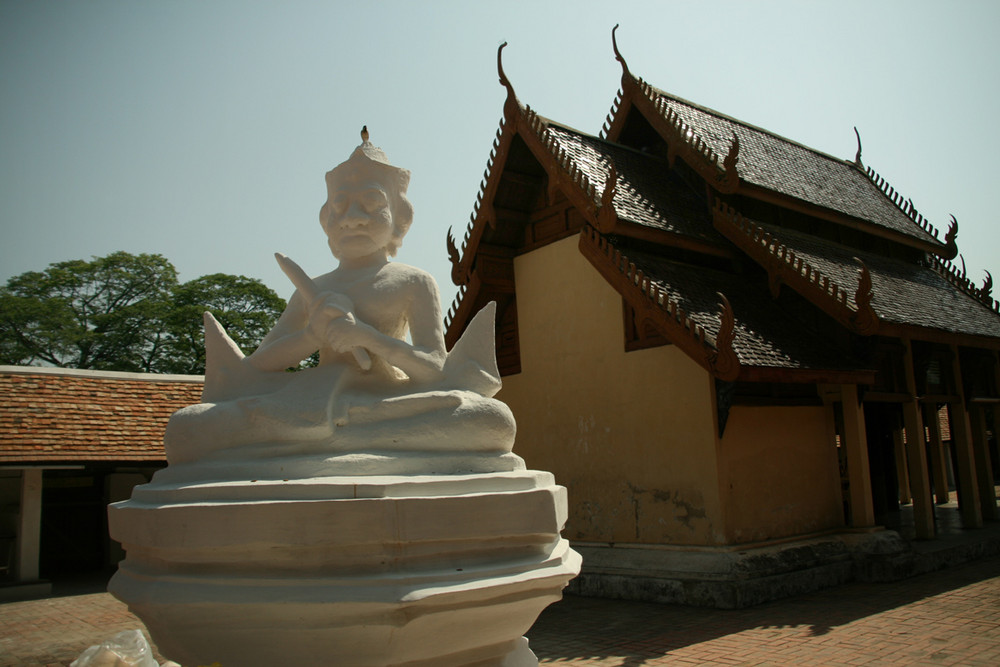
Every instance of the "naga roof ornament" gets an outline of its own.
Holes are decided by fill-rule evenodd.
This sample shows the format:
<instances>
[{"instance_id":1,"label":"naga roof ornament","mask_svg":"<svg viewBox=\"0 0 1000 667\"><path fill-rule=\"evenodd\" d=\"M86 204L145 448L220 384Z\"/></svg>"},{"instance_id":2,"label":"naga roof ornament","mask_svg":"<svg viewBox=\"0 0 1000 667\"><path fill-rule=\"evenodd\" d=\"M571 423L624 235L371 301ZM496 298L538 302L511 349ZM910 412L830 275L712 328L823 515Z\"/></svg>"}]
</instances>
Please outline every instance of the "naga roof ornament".
<instances>
[{"instance_id":1,"label":"naga roof ornament","mask_svg":"<svg viewBox=\"0 0 1000 667\"><path fill-rule=\"evenodd\" d=\"M509 44L505 41L498 47L497 54L497 67L499 79L499 83L507 89L507 97L504 104L504 114L507 119L512 120L516 118L520 111L520 104L517 99L514 89L503 69L502 56L502 51Z\"/></svg>"},{"instance_id":2,"label":"naga roof ornament","mask_svg":"<svg viewBox=\"0 0 1000 667\"><path fill-rule=\"evenodd\" d=\"M593 227L585 226L580 235L580 248L584 255L619 291L635 310L637 320L649 322L721 381L736 381L742 370L740 359L733 346L735 338L735 315L728 299L720 292L715 292L720 299L717 330L714 335L682 308L679 301L673 298L626 255Z\"/></svg>"},{"instance_id":3,"label":"naga roof ornament","mask_svg":"<svg viewBox=\"0 0 1000 667\"><path fill-rule=\"evenodd\" d=\"M719 176L720 190L725 193L733 193L738 186L739 182L739 176L737 168L737 164L739 159L740 144L738 136L734 129L732 136L732 140L729 151L723 162L723 167L724 173Z\"/></svg>"},{"instance_id":4,"label":"naga roof ornament","mask_svg":"<svg viewBox=\"0 0 1000 667\"><path fill-rule=\"evenodd\" d=\"M947 252L946 257L950 258L954 258L958 253L957 245L956 241L958 233L958 223L955 215L950 215L951 223L945 237L946 250Z\"/></svg>"},{"instance_id":5,"label":"naga roof ornament","mask_svg":"<svg viewBox=\"0 0 1000 667\"><path fill-rule=\"evenodd\" d=\"M617 23L612 30L612 44L616 60L621 64L623 72L623 78L632 76L631 75L625 60L621 54L618 47L615 33L619 27Z\"/></svg>"},{"instance_id":6,"label":"naga roof ornament","mask_svg":"<svg viewBox=\"0 0 1000 667\"><path fill-rule=\"evenodd\" d=\"M855 329L862 335L872 335L877 331L879 323L878 317L871 305L873 295L871 274L866 264L859 257L853 257L860 267L858 287L855 293L854 299L857 310L853 317Z\"/></svg>"},{"instance_id":7,"label":"naga roof ornament","mask_svg":"<svg viewBox=\"0 0 1000 667\"><path fill-rule=\"evenodd\" d=\"M613 204L613 200L617 192L618 180L617 169L612 161L609 165L608 175L605 182L596 219L598 229L603 233L610 233L614 230L617 219L617 215Z\"/></svg>"},{"instance_id":8,"label":"naga roof ornament","mask_svg":"<svg viewBox=\"0 0 1000 667\"><path fill-rule=\"evenodd\" d=\"M854 130L857 140L857 149L855 158L854 163L858 168L863 170L864 166L862 160L862 145L860 135L858 130L855 125Z\"/></svg>"}]
</instances>

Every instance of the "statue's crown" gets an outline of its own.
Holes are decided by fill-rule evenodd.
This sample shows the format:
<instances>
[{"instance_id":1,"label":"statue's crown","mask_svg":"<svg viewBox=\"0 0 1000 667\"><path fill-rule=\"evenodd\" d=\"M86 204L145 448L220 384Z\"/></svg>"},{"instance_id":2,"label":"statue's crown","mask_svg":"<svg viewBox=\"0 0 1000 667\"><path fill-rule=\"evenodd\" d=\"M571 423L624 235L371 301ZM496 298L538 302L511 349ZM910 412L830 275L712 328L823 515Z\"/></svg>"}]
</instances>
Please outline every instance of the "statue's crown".
<instances>
[{"instance_id":1,"label":"statue's crown","mask_svg":"<svg viewBox=\"0 0 1000 667\"><path fill-rule=\"evenodd\" d=\"M361 130L362 143L356 147L348 159L325 174L328 188L331 192L342 182L347 180L358 179L365 176L374 176L387 185L391 185L398 188L400 194L405 193L408 186L410 175L409 171L392 165L383 150L370 142L366 125Z\"/></svg>"}]
</instances>

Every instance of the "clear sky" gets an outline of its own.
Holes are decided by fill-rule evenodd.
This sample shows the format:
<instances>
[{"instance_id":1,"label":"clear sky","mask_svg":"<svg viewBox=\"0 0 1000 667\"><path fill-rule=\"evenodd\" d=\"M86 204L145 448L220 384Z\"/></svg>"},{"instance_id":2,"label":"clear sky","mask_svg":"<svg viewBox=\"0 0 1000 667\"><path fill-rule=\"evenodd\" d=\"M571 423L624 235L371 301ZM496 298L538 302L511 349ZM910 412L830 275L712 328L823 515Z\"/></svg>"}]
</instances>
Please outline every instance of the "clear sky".
<instances>
[{"instance_id":1,"label":"clear sky","mask_svg":"<svg viewBox=\"0 0 1000 667\"><path fill-rule=\"evenodd\" d=\"M454 295L444 239L449 225L464 233L502 111L505 90L496 82L496 48L505 40L504 65L520 99L544 116L597 135L618 89L622 72L612 53L610 31L619 22L618 42L632 72L660 88L833 155L853 159L856 147L853 125L861 131L864 159L944 233L951 213L960 221L958 243L970 276L980 285L988 268L1000 283L1000 220L994 199L1000 186L1000 2L874 2L870 1L790 2L505 2L109 1L0 1L0 280L59 261L100 256L116 251L162 253L178 267L183 281L216 271L258 277L287 299L293 289L272 259L275 251L285 252L314 275L334 267L317 220L325 195L324 174L354 150L363 124L394 163L413 171L409 193L417 215L398 259L430 270L440 282L446 307Z\"/></svg>"}]
</instances>

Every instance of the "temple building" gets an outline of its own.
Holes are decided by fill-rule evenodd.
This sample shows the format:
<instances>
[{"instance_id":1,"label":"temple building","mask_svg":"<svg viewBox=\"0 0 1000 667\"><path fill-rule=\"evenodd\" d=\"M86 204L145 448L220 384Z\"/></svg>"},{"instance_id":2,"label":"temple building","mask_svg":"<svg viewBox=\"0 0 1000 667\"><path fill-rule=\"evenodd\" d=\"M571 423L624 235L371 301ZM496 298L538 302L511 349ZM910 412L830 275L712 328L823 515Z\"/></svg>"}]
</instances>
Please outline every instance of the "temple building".
<instances>
[{"instance_id":1,"label":"temple building","mask_svg":"<svg viewBox=\"0 0 1000 667\"><path fill-rule=\"evenodd\" d=\"M0 601L45 596L51 589L50 580L113 568L123 556L121 546L108 537L106 505L129 497L134 486L149 481L155 471L167 465L162 440L166 424L173 411L198 401L203 389L203 376L162 375L38 367L0 366L0 499Z\"/></svg>"},{"instance_id":2,"label":"temple building","mask_svg":"<svg viewBox=\"0 0 1000 667\"><path fill-rule=\"evenodd\" d=\"M855 159L839 159L655 88L629 70L615 43L623 82L602 131L594 137L549 120L519 101L497 55L501 83L508 89L503 114L471 221L460 244L449 233L448 248L458 294L446 319L449 346L483 305L496 300L498 361L505 381L499 397L511 406L519 426L515 450L533 467L549 470L570 490L566 535L584 558L583 573L572 586L583 593L734 607L855 578L889 578L913 570L909 542L885 527L899 521L902 500L915 540L934 540L941 530L935 511L955 489L960 526L975 529L998 519L995 485L1000 404L1000 312L988 279L978 287L950 262L958 255L956 220L942 234L862 159L859 137Z\"/></svg>"}]
</instances>

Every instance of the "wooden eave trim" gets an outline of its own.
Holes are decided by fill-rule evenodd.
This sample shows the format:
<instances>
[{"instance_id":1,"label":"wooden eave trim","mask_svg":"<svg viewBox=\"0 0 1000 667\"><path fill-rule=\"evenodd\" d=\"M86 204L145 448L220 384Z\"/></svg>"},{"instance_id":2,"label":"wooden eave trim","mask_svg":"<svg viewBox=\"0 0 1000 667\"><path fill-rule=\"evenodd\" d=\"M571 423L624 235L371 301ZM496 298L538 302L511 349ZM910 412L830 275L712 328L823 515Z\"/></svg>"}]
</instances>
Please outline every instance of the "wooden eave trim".
<instances>
[{"instance_id":1,"label":"wooden eave trim","mask_svg":"<svg viewBox=\"0 0 1000 667\"><path fill-rule=\"evenodd\" d=\"M913 397L906 393L897 392L865 391L862 397L862 402L891 403L901 403L913 400Z\"/></svg>"},{"instance_id":2,"label":"wooden eave trim","mask_svg":"<svg viewBox=\"0 0 1000 667\"><path fill-rule=\"evenodd\" d=\"M739 381L756 382L769 382L793 384L852 384L871 385L875 383L876 371L867 369L795 369L772 367L750 366L743 365Z\"/></svg>"},{"instance_id":3,"label":"wooden eave trim","mask_svg":"<svg viewBox=\"0 0 1000 667\"><path fill-rule=\"evenodd\" d=\"M956 404L961 402L961 397L956 394L926 394L918 397L918 402L929 404Z\"/></svg>"},{"instance_id":4,"label":"wooden eave trim","mask_svg":"<svg viewBox=\"0 0 1000 667\"><path fill-rule=\"evenodd\" d=\"M475 303L482 288L482 284L477 274L473 273L465 284L459 286L459 290L445 316L444 320L446 348L450 349L457 342L468 323L476 312Z\"/></svg>"},{"instance_id":5,"label":"wooden eave trim","mask_svg":"<svg viewBox=\"0 0 1000 667\"><path fill-rule=\"evenodd\" d=\"M474 257L481 239L487 227L496 227L496 213L493 209L493 202L499 182L504 170L513 138L517 135L515 124L507 117L501 119L480 185L480 189L463 238L461 248L457 247L450 229L447 238L448 253L452 266L451 277L454 285L461 286L468 282Z\"/></svg>"},{"instance_id":6,"label":"wooden eave trim","mask_svg":"<svg viewBox=\"0 0 1000 667\"><path fill-rule=\"evenodd\" d=\"M879 329L879 335L899 338L908 338L918 341L973 348L979 348L993 350L1000 350L1000 337L993 337L944 331L927 327L881 321Z\"/></svg>"},{"instance_id":7,"label":"wooden eave trim","mask_svg":"<svg viewBox=\"0 0 1000 667\"><path fill-rule=\"evenodd\" d=\"M618 91L609 113L602 128L602 131L599 136L609 141L617 143L618 138L623 130L625 121L630 111L634 105L631 98L624 95L626 73L623 76L623 80L622 87Z\"/></svg>"},{"instance_id":8,"label":"wooden eave trim","mask_svg":"<svg viewBox=\"0 0 1000 667\"><path fill-rule=\"evenodd\" d=\"M671 246L726 259L731 259L735 256L731 249L676 234L663 230L658 230L627 220L623 220L615 213L612 201L614 193L608 193L608 187L613 185L611 178L605 186L602 198L602 204L594 221L590 221L604 234L611 234L625 236L662 245ZM625 120L634 103L631 95L625 97L622 90L629 89L634 92L638 89L632 77L627 72L623 74L623 89L619 91L600 135L605 141L616 142L624 126Z\"/></svg>"},{"instance_id":9,"label":"wooden eave trim","mask_svg":"<svg viewBox=\"0 0 1000 667\"><path fill-rule=\"evenodd\" d=\"M78 453L61 452L54 456L46 456L44 452L11 453L0 456L0 466L10 466L27 463L36 463L41 466L76 465L84 464L88 462L99 463L115 462L130 463L161 463L166 466L167 462L165 453L138 454L128 453L115 453L101 454L91 451Z\"/></svg>"},{"instance_id":10,"label":"wooden eave trim","mask_svg":"<svg viewBox=\"0 0 1000 667\"><path fill-rule=\"evenodd\" d=\"M932 405L945 404L956 405L964 403L966 399L959 395L923 395L913 396L904 392L892 392L868 391L863 394L863 402L884 403L903 403L915 400L924 405ZM1000 401L1000 397L994 398L981 397L976 399L967 399L971 402L990 403Z\"/></svg>"},{"instance_id":11,"label":"wooden eave trim","mask_svg":"<svg viewBox=\"0 0 1000 667\"><path fill-rule=\"evenodd\" d=\"M971 298L979 302L1000 318L1000 302L992 297L993 280L992 275L988 272L982 288L978 288L967 276L963 267L961 273L951 261L932 256L931 261L931 269L955 288L961 291Z\"/></svg>"},{"instance_id":12,"label":"wooden eave trim","mask_svg":"<svg viewBox=\"0 0 1000 667\"><path fill-rule=\"evenodd\" d=\"M642 326L648 321L664 336L715 377L724 381L734 381L740 378L741 367L737 356L731 345L734 323L731 309L723 296L722 322L718 336L713 341L704 329L688 317L681 308L644 276L628 258L617 250L592 227L586 227L581 231L579 247L582 254L635 311L637 325Z\"/></svg>"},{"instance_id":13,"label":"wooden eave trim","mask_svg":"<svg viewBox=\"0 0 1000 667\"><path fill-rule=\"evenodd\" d=\"M855 290L853 303L848 302L848 292L795 254L791 249L781 244L765 230L720 200L716 200L713 210L713 224L715 228L767 271L772 294L776 298L783 283L787 285L844 326L860 335L869 336L880 333L881 322L871 305L871 281L866 267L859 260L860 268L859 283Z\"/></svg>"},{"instance_id":14,"label":"wooden eave trim","mask_svg":"<svg viewBox=\"0 0 1000 667\"><path fill-rule=\"evenodd\" d=\"M702 254L727 259L733 259L736 255L731 249L677 234L664 230L656 229L618 218L609 231L600 230L604 233L624 236L661 245L689 250Z\"/></svg>"},{"instance_id":15,"label":"wooden eave trim","mask_svg":"<svg viewBox=\"0 0 1000 667\"><path fill-rule=\"evenodd\" d=\"M717 191L728 194L738 191L741 182L737 172L736 164L738 159L738 139L727 157L723 159L682 119L671 111L665 114L666 104L661 105L652 99L655 89L645 81L626 72L622 78L623 109L635 108L668 144L668 163L672 166L676 158L680 157L700 175L708 185ZM626 114L620 111L615 117L617 132L621 132Z\"/></svg>"},{"instance_id":16,"label":"wooden eave trim","mask_svg":"<svg viewBox=\"0 0 1000 667\"><path fill-rule=\"evenodd\" d=\"M757 185L741 181L736 194L775 205L848 228L856 230L925 252L945 257L950 253L947 246L938 242L932 242L918 239L898 231L887 228L867 220L862 219Z\"/></svg>"},{"instance_id":17,"label":"wooden eave trim","mask_svg":"<svg viewBox=\"0 0 1000 667\"><path fill-rule=\"evenodd\" d=\"M598 217L602 207L597 196L596 187L583 172L576 168L575 163L561 147L554 135L547 133L548 124L530 108L524 108L518 120L518 132L529 149L546 172L548 179L549 200L554 199L554 190L559 189L591 225L597 225Z\"/></svg>"}]
</instances>

